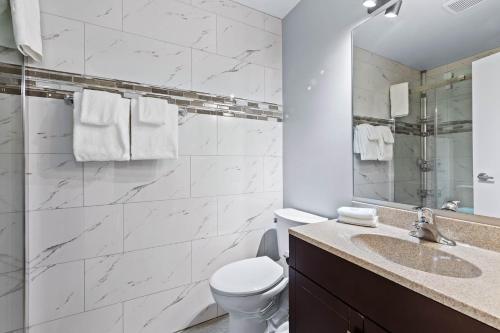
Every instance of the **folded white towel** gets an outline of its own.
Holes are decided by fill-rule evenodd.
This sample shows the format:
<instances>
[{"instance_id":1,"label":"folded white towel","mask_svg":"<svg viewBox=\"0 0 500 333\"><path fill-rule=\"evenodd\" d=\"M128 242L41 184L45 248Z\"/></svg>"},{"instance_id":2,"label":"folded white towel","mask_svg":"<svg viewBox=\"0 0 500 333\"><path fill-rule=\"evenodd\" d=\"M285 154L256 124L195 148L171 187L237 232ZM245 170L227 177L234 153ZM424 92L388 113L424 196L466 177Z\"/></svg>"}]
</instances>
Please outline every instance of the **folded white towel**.
<instances>
[{"instance_id":1,"label":"folded white towel","mask_svg":"<svg viewBox=\"0 0 500 333\"><path fill-rule=\"evenodd\" d=\"M14 36L18 48L21 53L26 56L37 62L42 61L43 53L40 17L40 8L38 0L10 0Z\"/></svg>"},{"instance_id":2,"label":"folded white towel","mask_svg":"<svg viewBox=\"0 0 500 333\"><path fill-rule=\"evenodd\" d=\"M372 219L377 216L377 210L373 208L368 208L348 207L340 207L337 211L338 215L340 215L346 217L354 218L359 219L368 219L368 220Z\"/></svg>"},{"instance_id":3,"label":"folded white towel","mask_svg":"<svg viewBox=\"0 0 500 333\"><path fill-rule=\"evenodd\" d=\"M360 154L361 160L377 160L379 156L379 142L378 144L379 135L374 126L367 124L361 124L356 126L354 133L354 153Z\"/></svg>"},{"instance_id":4,"label":"folded white towel","mask_svg":"<svg viewBox=\"0 0 500 333\"><path fill-rule=\"evenodd\" d=\"M130 127L129 123L130 115L130 100L121 98L119 102L116 106L117 115L115 124L108 126L98 126L81 123L81 115L82 93L74 93L74 122L73 145L74 155L77 161L125 161L130 160Z\"/></svg>"},{"instance_id":5,"label":"folded white towel","mask_svg":"<svg viewBox=\"0 0 500 333\"><path fill-rule=\"evenodd\" d=\"M393 84L390 88L391 118L402 117L409 115L409 86L408 82L394 85Z\"/></svg>"},{"instance_id":6,"label":"folded white towel","mask_svg":"<svg viewBox=\"0 0 500 333\"><path fill-rule=\"evenodd\" d=\"M395 140L391 130L388 126L376 126L375 128L378 133L379 137L378 142L378 148L379 152L378 159L380 161L391 161L393 158L393 149Z\"/></svg>"},{"instance_id":7,"label":"folded white towel","mask_svg":"<svg viewBox=\"0 0 500 333\"><path fill-rule=\"evenodd\" d=\"M103 126L108 126L117 123L117 114L123 99L120 94L105 92L106 91L88 90L87 89L83 91L81 107L81 114L80 119L82 123L90 125Z\"/></svg>"},{"instance_id":8,"label":"folded white towel","mask_svg":"<svg viewBox=\"0 0 500 333\"><path fill-rule=\"evenodd\" d=\"M374 217L374 218L369 220L365 219L359 219L348 217L343 216L339 216L337 220L338 222L342 223L355 225L367 227L374 227L372 228L378 227L379 221L379 220L378 216Z\"/></svg>"},{"instance_id":9,"label":"folded white towel","mask_svg":"<svg viewBox=\"0 0 500 333\"><path fill-rule=\"evenodd\" d=\"M132 117L131 122L132 126L131 133L132 146L131 150L132 154L132 160L168 159L174 159L178 158L178 106L169 104L166 100L159 99L157 104L163 104L162 109L165 116L165 122L161 125L151 125L140 121L141 103L137 100L132 100ZM147 105L147 103L141 105Z\"/></svg>"},{"instance_id":10,"label":"folded white towel","mask_svg":"<svg viewBox=\"0 0 500 333\"><path fill-rule=\"evenodd\" d=\"M14 37L12 23L11 12L8 0L0 0L0 46L12 49L16 49L17 47Z\"/></svg>"},{"instance_id":11,"label":"folded white towel","mask_svg":"<svg viewBox=\"0 0 500 333\"><path fill-rule=\"evenodd\" d=\"M165 125L167 118L167 113L168 105L167 101L162 99L156 98L142 97L138 97L139 118L139 122L152 125Z\"/></svg>"}]
</instances>

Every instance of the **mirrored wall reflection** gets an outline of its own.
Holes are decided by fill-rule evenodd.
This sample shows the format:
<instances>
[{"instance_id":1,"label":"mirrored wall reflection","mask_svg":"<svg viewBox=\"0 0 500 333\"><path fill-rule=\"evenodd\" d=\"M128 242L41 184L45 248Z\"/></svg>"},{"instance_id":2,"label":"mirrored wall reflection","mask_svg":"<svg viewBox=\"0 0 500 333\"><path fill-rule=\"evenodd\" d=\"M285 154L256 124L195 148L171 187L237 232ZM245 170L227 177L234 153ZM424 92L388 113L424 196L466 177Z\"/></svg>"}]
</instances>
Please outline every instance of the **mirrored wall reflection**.
<instances>
[{"instance_id":1,"label":"mirrored wall reflection","mask_svg":"<svg viewBox=\"0 0 500 333\"><path fill-rule=\"evenodd\" d=\"M445 1L425 0L407 0L398 16L391 18L380 14L364 23L353 32L353 77L354 197L450 210L463 213L500 217L500 208L490 198L500 195L500 160L495 157L495 136L498 132L498 115L494 112L500 105L500 95L494 90L500 83L500 22L495 14L500 11L500 1L475 2L460 13L454 13L447 9Z\"/></svg>"},{"instance_id":2,"label":"mirrored wall reflection","mask_svg":"<svg viewBox=\"0 0 500 333\"><path fill-rule=\"evenodd\" d=\"M23 328L24 324L24 184L24 161L22 107L22 98L19 85L13 86L8 84L17 81L0 73L0 333L12 332Z\"/></svg>"}]
</instances>

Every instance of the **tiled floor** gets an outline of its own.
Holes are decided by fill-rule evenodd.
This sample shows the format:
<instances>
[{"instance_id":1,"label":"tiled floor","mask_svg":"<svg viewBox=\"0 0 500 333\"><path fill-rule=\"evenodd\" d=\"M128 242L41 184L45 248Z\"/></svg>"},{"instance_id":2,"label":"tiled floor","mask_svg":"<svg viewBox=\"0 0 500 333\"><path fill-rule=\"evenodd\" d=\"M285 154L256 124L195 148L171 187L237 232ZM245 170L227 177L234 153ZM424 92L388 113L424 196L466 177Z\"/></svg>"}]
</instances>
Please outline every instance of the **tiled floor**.
<instances>
[{"instance_id":1,"label":"tiled floor","mask_svg":"<svg viewBox=\"0 0 500 333\"><path fill-rule=\"evenodd\" d=\"M222 316L224 317L217 318L188 329L180 332L178 333L227 333L228 331L228 316Z\"/></svg>"}]
</instances>

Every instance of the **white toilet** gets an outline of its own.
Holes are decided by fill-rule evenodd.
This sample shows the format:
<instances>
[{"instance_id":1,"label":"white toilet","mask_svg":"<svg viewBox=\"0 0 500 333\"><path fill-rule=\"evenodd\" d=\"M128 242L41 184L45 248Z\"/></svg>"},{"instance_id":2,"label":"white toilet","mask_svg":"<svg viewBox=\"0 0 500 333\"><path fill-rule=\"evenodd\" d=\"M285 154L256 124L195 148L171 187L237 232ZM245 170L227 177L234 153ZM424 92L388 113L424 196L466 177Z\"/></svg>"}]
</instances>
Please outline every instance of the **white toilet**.
<instances>
[{"instance_id":1,"label":"white toilet","mask_svg":"<svg viewBox=\"0 0 500 333\"><path fill-rule=\"evenodd\" d=\"M268 321L279 311L281 313L288 310L288 302L280 303L280 295L288 286L288 269L286 263L289 251L288 229L301 225L326 221L326 218L321 217L293 209L280 209L275 212L279 254L282 260L275 262L268 257L261 257L243 260L229 264L221 268L213 274L210 280L211 291L216 302L229 313L229 333L263 333L268 332ZM278 331L283 333L288 331L282 329L288 325L284 324ZM271 326L269 331L275 332ZM286 309L280 308L286 305Z\"/></svg>"}]
</instances>

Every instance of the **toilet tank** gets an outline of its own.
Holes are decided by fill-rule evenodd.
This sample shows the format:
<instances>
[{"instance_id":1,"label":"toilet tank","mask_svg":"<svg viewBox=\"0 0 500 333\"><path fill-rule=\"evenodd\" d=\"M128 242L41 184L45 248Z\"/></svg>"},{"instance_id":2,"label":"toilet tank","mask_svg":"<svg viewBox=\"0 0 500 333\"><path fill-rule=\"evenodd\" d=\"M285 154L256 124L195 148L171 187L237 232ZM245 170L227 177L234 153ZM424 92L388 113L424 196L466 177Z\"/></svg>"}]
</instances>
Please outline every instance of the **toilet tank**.
<instances>
[{"instance_id":1,"label":"toilet tank","mask_svg":"<svg viewBox=\"0 0 500 333\"><path fill-rule=\"evenodd\" d=\"M277 237L278 241L278 246L280 258L289 258L289 238L288 229L290 228L313 223L324 222L329 219L322 217L290 208L285 209L279 209L274 212L276 220Z\"/></svg>"}]
</instances>

